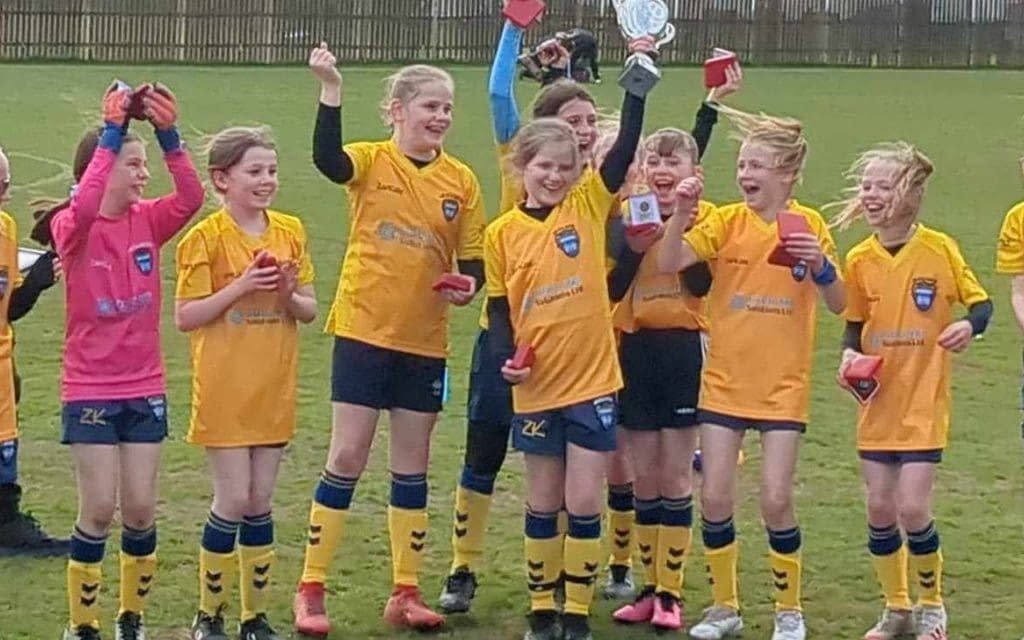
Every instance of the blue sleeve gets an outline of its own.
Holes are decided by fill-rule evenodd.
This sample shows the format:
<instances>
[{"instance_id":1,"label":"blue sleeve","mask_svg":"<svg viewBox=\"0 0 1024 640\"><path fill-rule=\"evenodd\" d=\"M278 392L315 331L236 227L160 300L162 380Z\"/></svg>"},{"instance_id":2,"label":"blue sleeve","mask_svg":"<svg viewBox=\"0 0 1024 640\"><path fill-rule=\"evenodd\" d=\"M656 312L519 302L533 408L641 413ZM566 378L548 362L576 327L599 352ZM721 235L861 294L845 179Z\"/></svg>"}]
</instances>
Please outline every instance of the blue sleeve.
<instances>
[{"instance_id":1,"label":"blue sleeve","mask_svg":"<svg viewBox=\"0 0 1024 640\"><path fill-rule=\"evenodd\" d=\"M503 144L509 142L517 132L520 126L520 119L513 92L517 60L521 46L524 31L506 20L498 45L492 66L489 82L489 95L493 125L497 142Z\"/></svg>"}]
</instances>

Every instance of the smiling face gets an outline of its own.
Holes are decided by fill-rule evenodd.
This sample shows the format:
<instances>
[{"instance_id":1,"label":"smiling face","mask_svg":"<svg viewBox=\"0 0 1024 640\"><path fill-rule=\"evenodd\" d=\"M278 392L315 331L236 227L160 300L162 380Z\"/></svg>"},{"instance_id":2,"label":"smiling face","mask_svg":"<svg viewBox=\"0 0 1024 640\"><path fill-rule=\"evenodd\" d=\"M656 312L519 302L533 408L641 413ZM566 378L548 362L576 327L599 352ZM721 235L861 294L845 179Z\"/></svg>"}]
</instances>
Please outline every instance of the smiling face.
<instances>
[{"instance_id":1,"label":"smiling face","mask_svg":"<svg viewBox=\"0 0 1024 640\"><path fill-rule=\"evenodd\" d=\"M579 98L575 98L568 101L558 109L557 117L570 125L573 129L581 151L586 155L590 152L597 138L597 114L593 103Z\"/></svg>"},{"instance_id":2,"label":"smiling face","mask_svg":"<svg viewBox=\"0 0 1024 640\"><path fill-rule=\"evenodd\" d=\"M922 187L911 188L901 195L899 188L901 176L905 172L905 168L895 161L886 159L877 159L868 163L864 168L859 187L857 196L866 220L871 227L876 229L905 223L907 218L915 215L920 205L922 193Z\"/></svg>"},{"instance_id":3,"label":"smiling face","mask_svg":"<svg viewBox=\"0 0 1024 640\"><path fill-rule=\"evenodd\" d=\"M793 187L797 179L796 173L777 168L777 156L769 146L756 143L743 143L737 161L736 181L747 205L756 212L782 206L790 199Z\"/></svg>"},{"instance_id":4,"label":"smiling face","mask_svg":"<svg viewBox=\"0 0 1024 640\"><path fill-rule=\"evenodd\" d=\"M452 88L445 82L435 80L421 83L413 97L404 102L396 99L392 101L389 112L401 145L412 152L434 151L440 149L452 123L453 103L454 98Z\"/></svg>"},{"instance_id":5,"label":"smiling face","mask_svg":"<svg viewBox=\"0 0 1024 640\"><path fill-rule=\"evenodd\" d=\"M271 206L278 188L278 164L276 151L267 147L254 146L247 149L238 162L226 170L214 170L212 176L214 184L227 204L251 210L265 210Z\"/></svg>"},{"instance_id":6,"label":"smiling face","mask_svg":"<svg viewBox=\"0 0 1024 640\"><path fill-rule=\"evenodd\" d=\"M523 170L523 181L527 196L527 205L533 207L554 207L562 201L579 178L581 171L578 153L567 143L553 141L542 145L537 152L526 164Z\"/></svg>"},{"instance_id":7,"label":"smiling face","mask_svg":"<svg viewBox=\"0 0 1024 640\"><path fill-rule=\"evenodd\" d=\"M105 198L112 198L114 202L123 203L123 206L129 206L141 200L150 177L147 164L147 158L145 147L141 141L128 141L123 144L106 186Z\"/></svg>"},{"instance_id":8,"label":"smiling face","mask_svg":"<svg viewBox=\"0 0 1024 640\"><path fill-rule=\"evenodd\" d=\"M691 158L681 152L664 155L658 154L648 150L644 164L644 175L647 184L658 199L660 205L671 205L675 200L675 190L681 181L695 175L695 167Z\"/></svg>"}]
</instances>

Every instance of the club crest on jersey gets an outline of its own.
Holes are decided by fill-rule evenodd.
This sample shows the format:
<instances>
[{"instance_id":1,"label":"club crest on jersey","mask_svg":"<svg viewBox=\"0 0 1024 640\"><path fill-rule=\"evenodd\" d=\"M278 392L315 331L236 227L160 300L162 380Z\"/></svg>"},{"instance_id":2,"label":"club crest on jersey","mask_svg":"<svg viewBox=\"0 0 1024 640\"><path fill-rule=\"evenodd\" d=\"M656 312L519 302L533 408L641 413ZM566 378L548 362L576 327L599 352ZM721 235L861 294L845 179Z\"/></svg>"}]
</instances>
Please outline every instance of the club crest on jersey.
<instances>
[{"instance_id":1,"label":"club crest on jersey","mask_svg":"<svg viewBox=\"0 0 1024 640\"><path fill-rule=\"evenodd\" d=\"M8 290L10 281L9 272L7 267L2 267L0 270L0 299L3 299L5 297Z\"/></svg>"},{"instance_id":2,"label":"club crest on jersey","mask_svg":"<svg viewBox=\"0 0 1024 640\"><path fill-rule=\"evenodd\" d=\"M447 198L442 201L442 212L446 220L450 222L456 217L460 209L459 201L451 198Z\"/></svg>"},{"instance_id":3,"label":"club crest on jersey","mask_svg":"<svg viewBox=\"0 0 1024 640\"><path fill-rule=\"evenodd\" d=\"M154 263L154 259L152 249L149 247L139 247L132 252L134 262L139 270L144 275L148 275L153 271Z\"/></svg>"},{"instance_id":4,"label":"club crest on jersey","mask_svg":"<svg viewBox=\"0 0 1024 640\"><path fill-rule=\"evenodd\" d=\"M616 408L614 399L609 396L604 396L593 401L593 405L598 418L603 428L607 430L614 428L616 421Z\"/></svg>"},{"instance_id":5,"label":"club crest on jersey","mask_svg":"<svg viewBox=\"0 0 1024 640\"><path fill-rule=\"evenodd\" d=\"M792 266L791 271L792 277L798 282L802 282L806 278L808 270L807 264L801 261L796 264Z\"/></svg>"},{"instance_id":6,"label":"club crest on jersey","mask_svg":"<svg viewBox=\"0 0 1024 640\"><path fill-rule=\"evenodd\" d=\"M558 248L570 258L574 258L579 255L580 247L580 237L574 226L569 226L560 228L555 231L555 241Z\"/></svg>"},{"instance_id":7,"label":"club crest on jersey","mask_svg":"<svg viewBox=\"0 0 1024 640\"><path fill-rule=\"evenodd\" d=\"M935 279L923 278L915 278L912 284L911 295L915 305L922 312L927 311L932 307L937 293L937 283Z\"/></svg>"}]
</instances>

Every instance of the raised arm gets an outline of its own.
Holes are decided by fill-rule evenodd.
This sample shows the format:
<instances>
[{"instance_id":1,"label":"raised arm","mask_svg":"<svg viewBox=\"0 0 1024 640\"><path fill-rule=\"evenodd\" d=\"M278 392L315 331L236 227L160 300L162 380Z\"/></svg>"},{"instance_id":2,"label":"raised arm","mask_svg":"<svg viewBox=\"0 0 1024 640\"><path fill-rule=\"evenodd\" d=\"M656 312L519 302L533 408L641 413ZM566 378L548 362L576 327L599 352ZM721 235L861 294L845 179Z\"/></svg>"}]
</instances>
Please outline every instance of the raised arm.
<instances>
[{"instance_id":1,"label":"raised arm","mask_svg":"<svg viewBox=\"0 0 1024 640\"><path fill-rule=\"evenodd\" d=\"M612 193L618 192L625 182L629 168L634 159L642 132L645 106L645 101L627 92L624 97L618 134L613 144L600 168L600 176L607 190Z\"/></svg>"},{"instance_id":2,"label":"raised arm","mask_svg":"<svg viewBox=\"0 0 1024 640\"><path fill-rule=\"evenodd\" d=\"M354 177L355 169L351 158L343 149L341 108L342 100L342 76L338 70L336 57L332 54L324 42L310 53L309 65L311 70L321 83L321 89L313 139L313 161L318 170L331 181L340 184L345 184Z\"/></svg>"},{"instance_id":3,"label":"raised arm","mask_svg":"<svg viewBox=\"0 0 1024 640\"><path fill-rule=\"evenodd\" d=\"M520 126L520 118L513 91L517 60L522 44L523 30L506 20L499 40L490 72L488 89L492 120L496 141L500 144L506 144L515 136Z\"/></svg>"}]
</instances>

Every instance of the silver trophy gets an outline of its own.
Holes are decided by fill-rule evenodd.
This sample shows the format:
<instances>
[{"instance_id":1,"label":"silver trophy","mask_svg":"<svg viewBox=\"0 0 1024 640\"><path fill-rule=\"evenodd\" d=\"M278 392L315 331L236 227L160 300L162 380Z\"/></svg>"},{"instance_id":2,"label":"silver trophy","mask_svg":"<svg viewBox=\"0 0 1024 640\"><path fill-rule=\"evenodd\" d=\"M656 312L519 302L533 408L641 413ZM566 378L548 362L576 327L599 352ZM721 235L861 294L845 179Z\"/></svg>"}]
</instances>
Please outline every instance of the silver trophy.
<instances>
[{"instance_id":1,"label":"silver trophy","mask_svg":"<svg viewBox=\"0 0 1024 640\"><path fill-rule=\"evenodd\" d=\"M669 21L669 9L663 0L613 0L620 30L628 41L645 36L650 36L655 39L655 50L673 40L676 34L675 28ZM620 86L633 95L644 98L661 79L661 73L651 56L638 51L627 58L624 70L619 79Z\"/></svg>"}]
</instances>

